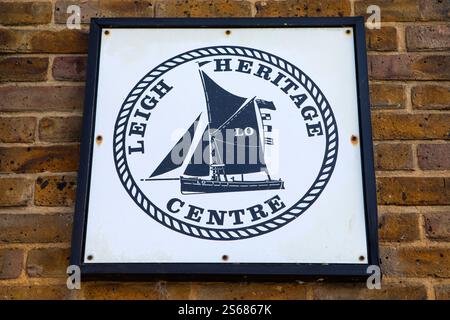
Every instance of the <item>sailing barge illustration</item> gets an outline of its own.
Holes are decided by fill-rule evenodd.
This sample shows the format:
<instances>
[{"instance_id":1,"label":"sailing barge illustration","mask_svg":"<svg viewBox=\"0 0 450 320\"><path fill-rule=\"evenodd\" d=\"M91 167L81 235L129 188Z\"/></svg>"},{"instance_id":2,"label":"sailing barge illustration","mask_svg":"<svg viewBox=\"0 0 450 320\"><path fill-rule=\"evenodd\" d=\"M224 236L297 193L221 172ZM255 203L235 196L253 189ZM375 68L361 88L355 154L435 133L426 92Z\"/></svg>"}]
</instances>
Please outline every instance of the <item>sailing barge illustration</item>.
<instances>
[{"instance_id":1,"label":"sailing barge illustration","mask_svg":"<svg viewBox=\"0 0 450 320\"><path fill-rule=\"evenodd\" d=\"M284 183L281 179L275 180L271 178L264 160L264 144L273 145L273 138L267 136L272 132L272 127L268 123L271 118L270 111L276 110L274 103L260 99L239 97L225 90L215 82L203 71L199 71L205 95L208 118L208 124L202 137L210 137L206 139L201 139L192 156L191 160L187 165L183 175L179 178L165 179L159 179L158 177L183 165L187 151L177 163L173 162L171 153L179 149L180 144L187 138L193 139L201 113L182 137L163 160L146 181L159 180L179 180L182 194L198 193L241 192L248 191L278 189L284 189ZM265 180L245 180L243 175L264 172L267 177ZM228 142L226 130L233 130L237 135ZM245 162L237 161L237 150L245 155ZM205 151L209 152L209 161L203 156ZM252 139L243 138L242 136L251 133ZM251 155L257 155L256 159L250 162Z\"/></svg>"}]
</instances>

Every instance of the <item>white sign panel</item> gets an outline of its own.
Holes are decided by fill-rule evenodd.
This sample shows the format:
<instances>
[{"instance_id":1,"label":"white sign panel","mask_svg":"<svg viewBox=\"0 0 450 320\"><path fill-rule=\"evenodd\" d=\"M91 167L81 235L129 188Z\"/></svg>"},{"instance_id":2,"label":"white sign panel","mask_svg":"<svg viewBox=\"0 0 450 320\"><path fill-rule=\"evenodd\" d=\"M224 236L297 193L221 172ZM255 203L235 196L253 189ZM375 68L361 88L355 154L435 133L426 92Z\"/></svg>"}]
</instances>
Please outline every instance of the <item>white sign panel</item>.
<instances>
[{"instance_id":1,"label":"white sign panel","mask_svg":"<svg viewBox=\"0 0 450 320\"><path fill-rule=\"evenodd\" d=\"M376 233L376 216L364 44L362 21L356 18L341 19L227 20L160 20L100 19L92 22L82 159L72 260L82 265L86 273L94 273L250 275L339 275L361 276L369 264L377 264Z\"/></svg>"}]
</instances>

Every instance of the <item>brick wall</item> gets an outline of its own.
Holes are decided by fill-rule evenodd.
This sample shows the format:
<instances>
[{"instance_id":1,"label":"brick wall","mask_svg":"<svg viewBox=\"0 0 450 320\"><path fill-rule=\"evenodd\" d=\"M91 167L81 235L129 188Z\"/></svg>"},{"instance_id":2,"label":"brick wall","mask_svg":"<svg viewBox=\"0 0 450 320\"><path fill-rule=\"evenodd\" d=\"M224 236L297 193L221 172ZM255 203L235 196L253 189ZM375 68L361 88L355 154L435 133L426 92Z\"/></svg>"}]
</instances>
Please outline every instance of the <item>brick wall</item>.
<instances>
[{"instance_id":1,"label":"brick wall","mask_svg":"<svg viewBox=\"0 0 450 320\"><path fill-rule=\"evenodd\" d=\"M443 0L332 0L237 1L229 0L205 1L142 1L120 0L74 1L64 0L14 1L0 1L0 299L35 298L149 298L153 299L198 298L254 299L263 298L307 299L348 298L450 299L450 18L450 2ZM381 290L367 290L364 284L290 283L247 283L151 282L140 283L96 282L83 283L80 291L68 291L65 286L65 271L68 261L80 138L89 18L101 16L194 17L338 16L365 15L367 5L380 5L383 24L381 30L367 30L377 185L380 218L379 227L382 269L385 275ZM65 27L66 9L69 4L80 4L83 24L82 30L69 30Z\"/></svg>"}]
</instances>

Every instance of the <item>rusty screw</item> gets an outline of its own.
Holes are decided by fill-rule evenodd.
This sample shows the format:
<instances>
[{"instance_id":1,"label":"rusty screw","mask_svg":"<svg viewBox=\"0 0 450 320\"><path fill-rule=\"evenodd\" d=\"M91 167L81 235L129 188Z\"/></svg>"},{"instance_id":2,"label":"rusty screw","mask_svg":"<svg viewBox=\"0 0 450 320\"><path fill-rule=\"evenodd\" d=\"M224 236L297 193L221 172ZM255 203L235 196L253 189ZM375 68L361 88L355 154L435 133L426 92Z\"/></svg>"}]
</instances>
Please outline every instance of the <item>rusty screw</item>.
<instances>
[{"instance_id":1,"label":"rusty screw","mask_svg":"<svg viewBox=\"0 0 450 320\"><path fill-rule=\"evenodd\" d=\"M91 261L92 259L93 261L93 255L88 255L87 258L87 260Z\"/></svg>"},{"instance_id":2,"label":"rusty screw","mask_svg":"<svg viewBox=\"0 0 450 320\"><path fill-rule=\"evenodd\" d=\"M358 140L359 140L357 136L356 135L352 135L351 138L351 143L354 145L358 144Z\"/></svg>"},{"instance_id":3,"label":"rusty screw","mask_svg":"<svg viewBox=\"0 0 450 320\"><path fill-rule=\"evenodd\" d=\"M109 35L110 33L110 31L109 30L105 30L104 33L105 35Z\"/></svg>"},{"instance_id":4,"label":"rusty screw","mask_svg":"<svg viewBox=\"0 0 450 320\"><path fill-rule=\"evenodd\" d=\"M222 258L223 261L228 261L229 258L228 255L223 255Z\"/></svg>"},{"instance_id":5,"label":"rusty screw","mask_svg":"<svg viewBox=\"0 0 450 320\"><path fill-rule=\"evenodd\" d=\"M231 31L230 30L226 30L225 33L226 35L230 35L231 33Z\"/></svg>"},{"instance_id":6,"label":"rusty screw","mask_svg":"<svg viewBox=\"0 0 450 320\"><path fill-rule=\"evenodd\" d=\"M96 142L98 146L99 145L102 143L103 139L104 138L100 135L99 134L96 138Z\"/></svg>"}]
</instances>

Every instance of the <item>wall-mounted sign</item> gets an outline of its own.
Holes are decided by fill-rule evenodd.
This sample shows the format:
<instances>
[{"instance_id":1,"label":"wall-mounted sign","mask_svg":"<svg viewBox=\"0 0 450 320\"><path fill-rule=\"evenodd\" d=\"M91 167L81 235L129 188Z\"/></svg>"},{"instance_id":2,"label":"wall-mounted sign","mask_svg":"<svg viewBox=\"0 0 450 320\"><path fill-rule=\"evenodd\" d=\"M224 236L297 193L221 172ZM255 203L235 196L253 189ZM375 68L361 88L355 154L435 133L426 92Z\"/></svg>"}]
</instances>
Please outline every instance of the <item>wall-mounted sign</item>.
<instances>
[{"instance_id":1,"label":"wall-mounted sign","mask_svg":"<svg viewBox=\"0 0 450 320\"><path fill-rule=\"evenodd\" d=\"M96 19L91 23L86 104L72 258L72 263L80 265L84 274L139 274L163 276L175 275L244 276L364 276L368 265L377 264L376 209L363 18L300 19Z\"/></svg>"}]
</instances>

